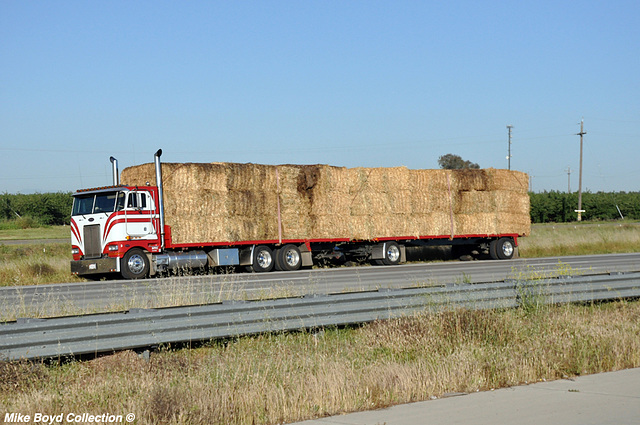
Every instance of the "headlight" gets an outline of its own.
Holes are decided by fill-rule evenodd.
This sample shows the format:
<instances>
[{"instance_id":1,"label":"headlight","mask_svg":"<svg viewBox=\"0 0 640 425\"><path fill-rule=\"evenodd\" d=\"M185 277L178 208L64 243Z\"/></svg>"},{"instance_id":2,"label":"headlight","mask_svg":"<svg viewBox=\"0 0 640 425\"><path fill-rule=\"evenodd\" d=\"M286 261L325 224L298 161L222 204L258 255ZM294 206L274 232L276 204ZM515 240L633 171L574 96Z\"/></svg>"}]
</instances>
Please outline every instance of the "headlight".
<instances>
[{"instance_id":1,"label":"headlight","mask_svg":"<svg viewBox=\"0 0 640 425\"><path fill-rule=\"evenodd\" d=\"M78 255L79 253L79 248L72 248L71 251L72 255Z\"/></svg>"},{"instance_id":2,"label":"headlight","mask_svg":"<svg viewBox=\"0 0 640 425\"><path fill-rule=\"evenodd\" d=\"M110 245L109 247L109 251L118 251L118 245Z\"/></svg>"}]
</instances>

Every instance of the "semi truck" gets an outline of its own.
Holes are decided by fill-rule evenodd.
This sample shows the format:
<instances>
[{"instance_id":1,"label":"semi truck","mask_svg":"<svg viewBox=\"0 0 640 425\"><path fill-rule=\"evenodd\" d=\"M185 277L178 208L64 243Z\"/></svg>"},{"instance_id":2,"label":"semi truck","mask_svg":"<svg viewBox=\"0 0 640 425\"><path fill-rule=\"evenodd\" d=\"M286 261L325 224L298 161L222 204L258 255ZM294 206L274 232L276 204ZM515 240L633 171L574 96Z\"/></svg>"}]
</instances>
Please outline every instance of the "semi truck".
<instances>
[{"instance_id":1,"label":"semi truck","mask_svg":"<svg viewBox=\"0 0 640 425\"><path fill-rule=\"evenodd\" d=\"M185 207L174 207L169 219L165 217L165 203L169 197L183 196L177 191L166 194L163 189L162 152L160 148L154 156L155 183L121 184L118 172L118 161L111 156L113 182L111 186L77 190L73 195L73 204L70 223L72 250L71 273L89 278L109 274L117 274L126 279L140 279L183 270L208 270L219 267L246 268L250 272L293 271L332 259L363 261L379 265L395 265L406 262L406 248L412 246L430 246L451 245L456 253L484 252L492 259L500 260L513 258L517 251L518 238L528 233L528 197L518 213L527 219L525 225L509 227L499 226L501 216L489 211L498 202L493 194L491 204L483 201L490 193L485 186L458 190L452 189L451 174L445 174L448 187L444 184L444 213L439 215L446 221L447 231L436 234L420 234L420 223L411 228L412 235L386 232L377 227L379 234L350 232L334 224L326 234L294 233L287 234L282 215L286 207L280 179L274 180L277 185L272 231L243 239L241 234L235 233L226 240L213 236L192 236L188 239L174 237L174 232L184 232L182 222L187 217L199 227L207 227L207 216L215 214L215 207L194 211L193 203ZM484 232L475 227L471 233L456 233L457 215L466 216L457 204L469 198L474 206L480 205L478 214L486 216L496 225ZM403 189L400 197L388 182L384 182L384 195L397 200L393 205L384 204L397 228L410 230L401 220L428 220L429 214L415 215L400 211L400 204L407 204L407 197L415 196L415 189ZM314 222L327 217L336 223L354 226L371 219L373 215L355 215L355 210L341 218L335 210L339 205L316 208L333 208L335 212L325 215L316 210L313 217ZM297 196L308 204L314 195L308 192L319 177L305 168L297 179ZM353 183L345 193L361 207L367 197L374 197L374 192L355 193ZM240 193L248 200L250 208L265 200L245 188ZM308 213L297 207L292 214L299 222ZM421 202L428 204L423 195L413 206L414 211L429 208L416 206ZM230 215L223 218L232 226L239 215ZM232 168L226 180L238 179ZM214 196L199 186L202 196ZM359 175L371 176L360 170ZM520 193L517 199L524 199Z\"/></svg>"}]
</instances>

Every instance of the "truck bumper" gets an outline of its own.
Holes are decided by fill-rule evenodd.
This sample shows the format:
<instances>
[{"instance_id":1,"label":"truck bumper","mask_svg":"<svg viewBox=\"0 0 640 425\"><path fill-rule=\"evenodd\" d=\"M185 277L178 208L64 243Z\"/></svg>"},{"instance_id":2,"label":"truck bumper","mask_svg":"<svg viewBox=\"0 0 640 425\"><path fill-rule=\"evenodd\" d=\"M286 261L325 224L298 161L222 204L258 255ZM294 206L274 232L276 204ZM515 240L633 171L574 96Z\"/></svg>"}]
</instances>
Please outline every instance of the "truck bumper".
<instances>
[{"instance_id":1,"label":"truck bumper","mask_svg":"<svg viewBox=\"0 0 640 425\"><path fill-rule=\"evenodd\" d=\"M115 272L120 272L119 262L119 258L101 258L99 259L74 260L70 262L71 268L71 273L78 275L99 274Z\"/></svg>"}]
</instances>

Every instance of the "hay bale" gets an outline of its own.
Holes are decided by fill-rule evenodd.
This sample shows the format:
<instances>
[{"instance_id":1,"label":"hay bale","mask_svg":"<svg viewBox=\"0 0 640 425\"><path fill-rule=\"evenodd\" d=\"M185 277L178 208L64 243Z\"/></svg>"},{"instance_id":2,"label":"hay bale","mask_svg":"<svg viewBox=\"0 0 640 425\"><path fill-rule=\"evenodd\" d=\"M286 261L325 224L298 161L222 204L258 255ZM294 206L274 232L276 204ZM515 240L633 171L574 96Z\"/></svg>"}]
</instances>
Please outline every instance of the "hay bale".
<instances>
[{"instance_id":1,"label":"hay bale","mask_svg":"<svg viewBox=\"0 0 640 425\"><path fill-rule=\"evenodd\" d=\"M413 214L409 220L411 229L410 235L418 237L430 237L446 235L450 235L452 230L451 225L450 214L447 212L431 212L424 214Z\"/></svg>"},{"instance_id":2,"label":"hay bale","mask_svg":"<svg viewBox=\"0 0 640 425\"><path fill-rule=\"evenodd\" d=\"M485 191L489 190L490 182L491 178L490 171L482 169L465 169L461 170L452 170L451 177L454 184L453 189L457 191Z\"/></svg>"},{"instance_id":3,"label":"hay bale","mask_svg":"<svg viewBox=\"0 0 640 425\"><path fill-rule=\"evenodd\" d=\"M187 163L181 164L163 163L166 223L172 227L173 243L230 242L250 240L277 240L280 232L284 239L321 239L350 238L356 240L367 240L383 237L451 235L453 227L453 234L486 234L503 233L528 234L530 230L529 214L528 179L525 173L503 170L410 170L405 167L387 168L348 168L325 165L269 165L222 163L200 164ZM155 172L153 163L123 169L121 181L130 185L155 184ZM280 210L280 229L278 225L278 206Z\"/></svg>"},{"instance_id":4,"label":"hay bale","mask_svg":"<svg viewBox=\"0 0 640 425\"><path fill-rule=\"evenodd\" d=\"M529 217L519 213L498 212L496 215L497 227L496 233L503 234L516 234L522 236L528 236L530 233L530 222Z\"/></svg>"},{"instance_id":5,"label":"hay bale","mask_svg":"<svg viewBox=\"0 0 640 425\"><path fill-rule=\"evenodd\" d=\"M348 237L344 235L368 233L368 229L360 226L364 226L366 224L355 219L355 221L345 220L338 216L326 214L317 215L313 214L310 217L312 225L310 230L311 234L316 236L310 239L338 239Z\"/></svg>"},{"instance_id":6,"label":"hay bale","mask_svg":"<svg viewBox=\"0 0 640 425\"><path fill-rule=\"evenodd\" d=\"M467 214L463 213L454 215L455 227L455 233L461 235L473 235L492 234L496 234L498 226L495 213L475 213Z\"/></svg>"},{"instance_id":7,"label":"hay bale","mask_svg":"<svg viewBox=\"0 0 640 425\"><path fill-rule=\"evenodd\" d=\"M454 194L453 203L454 214L474 214L495 211L496 207L495 195L493 197L491 192L484 191L473 190L469 191L459 191Z\"/></svg>"},{"instance_id":8,"label":"hay bale","mask_svg":"<svg viewBox=\"0 0 640 425\"><path fill-rule=\"evenodd\" d=\"M411 214L418 214L418 215L436 211L448 211L451 203L451 197L448 191L435 191L417 190L412 192L411 201Z\"/></svg>"},{"instance_id":9,"label":"hay bale","mask_svg":"<svg viewBox=\"0 0 640 425\"><path fill-rule=\"evenodd\" d=\"M429 193L439 191L448 191L448 183L447 176L449 172L445 170L431 170L425 169L423 170L410 170L409 175L410 173L411 189L414 191L423 191Z\"/></svg>"},{"instance_id":10,"label":"hay bale","mask_svg":"<svg viewBox=\"0 0 640 425\"><path fill-rule=\"evenodd\" d=\"M492 192L494 194L495 202L495 210L501 212L506 212L514 214L518 214L525 211L529 214L530 200L528 194L509 190L497 190Z\"/></svg>"},{"instance_id":11,"label":"hay bale","mask_svg":"<svg viewBox=\"0 0 640 425\"><path fill-rule=\"evenodd\" d=\"M487 190L495 191L496 190L503 190L521 192L527 193L529 185L529 179L526 173L501 169L493 169L491 168L486 170L490 178L490 183Z\"/></svg>"}]
</instances>

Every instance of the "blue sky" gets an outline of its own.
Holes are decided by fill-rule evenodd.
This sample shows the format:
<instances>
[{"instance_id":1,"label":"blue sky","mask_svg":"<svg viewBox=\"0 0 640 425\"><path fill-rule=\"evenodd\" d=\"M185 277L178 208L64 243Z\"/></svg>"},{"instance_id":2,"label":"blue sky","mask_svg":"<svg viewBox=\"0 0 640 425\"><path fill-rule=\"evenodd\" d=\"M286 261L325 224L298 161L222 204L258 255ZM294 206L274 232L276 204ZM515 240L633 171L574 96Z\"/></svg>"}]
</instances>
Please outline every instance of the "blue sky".
<instances>
[{"instance_id":1,"label":"blue sky","mask_svg":"<svg viewBox=\"0 0 640 425\"><path fill-rule=\"evenodd\" d=\"M65 191L111 184L109 156L117 157L122 167L152 161L154 152L162 147L166 162L325 163L342 166L438 168L438 156L453 152L484 167L507 168L507 124L513 125L511 167L531 174L533 190L567 190L569 166L572 190L578 190L579 121L585 119L583 190L640 191L640 28L640 4L636 1L448 1L108 1L0 1L0 192L19 193Z\"/></svg>"}]
</instances>

